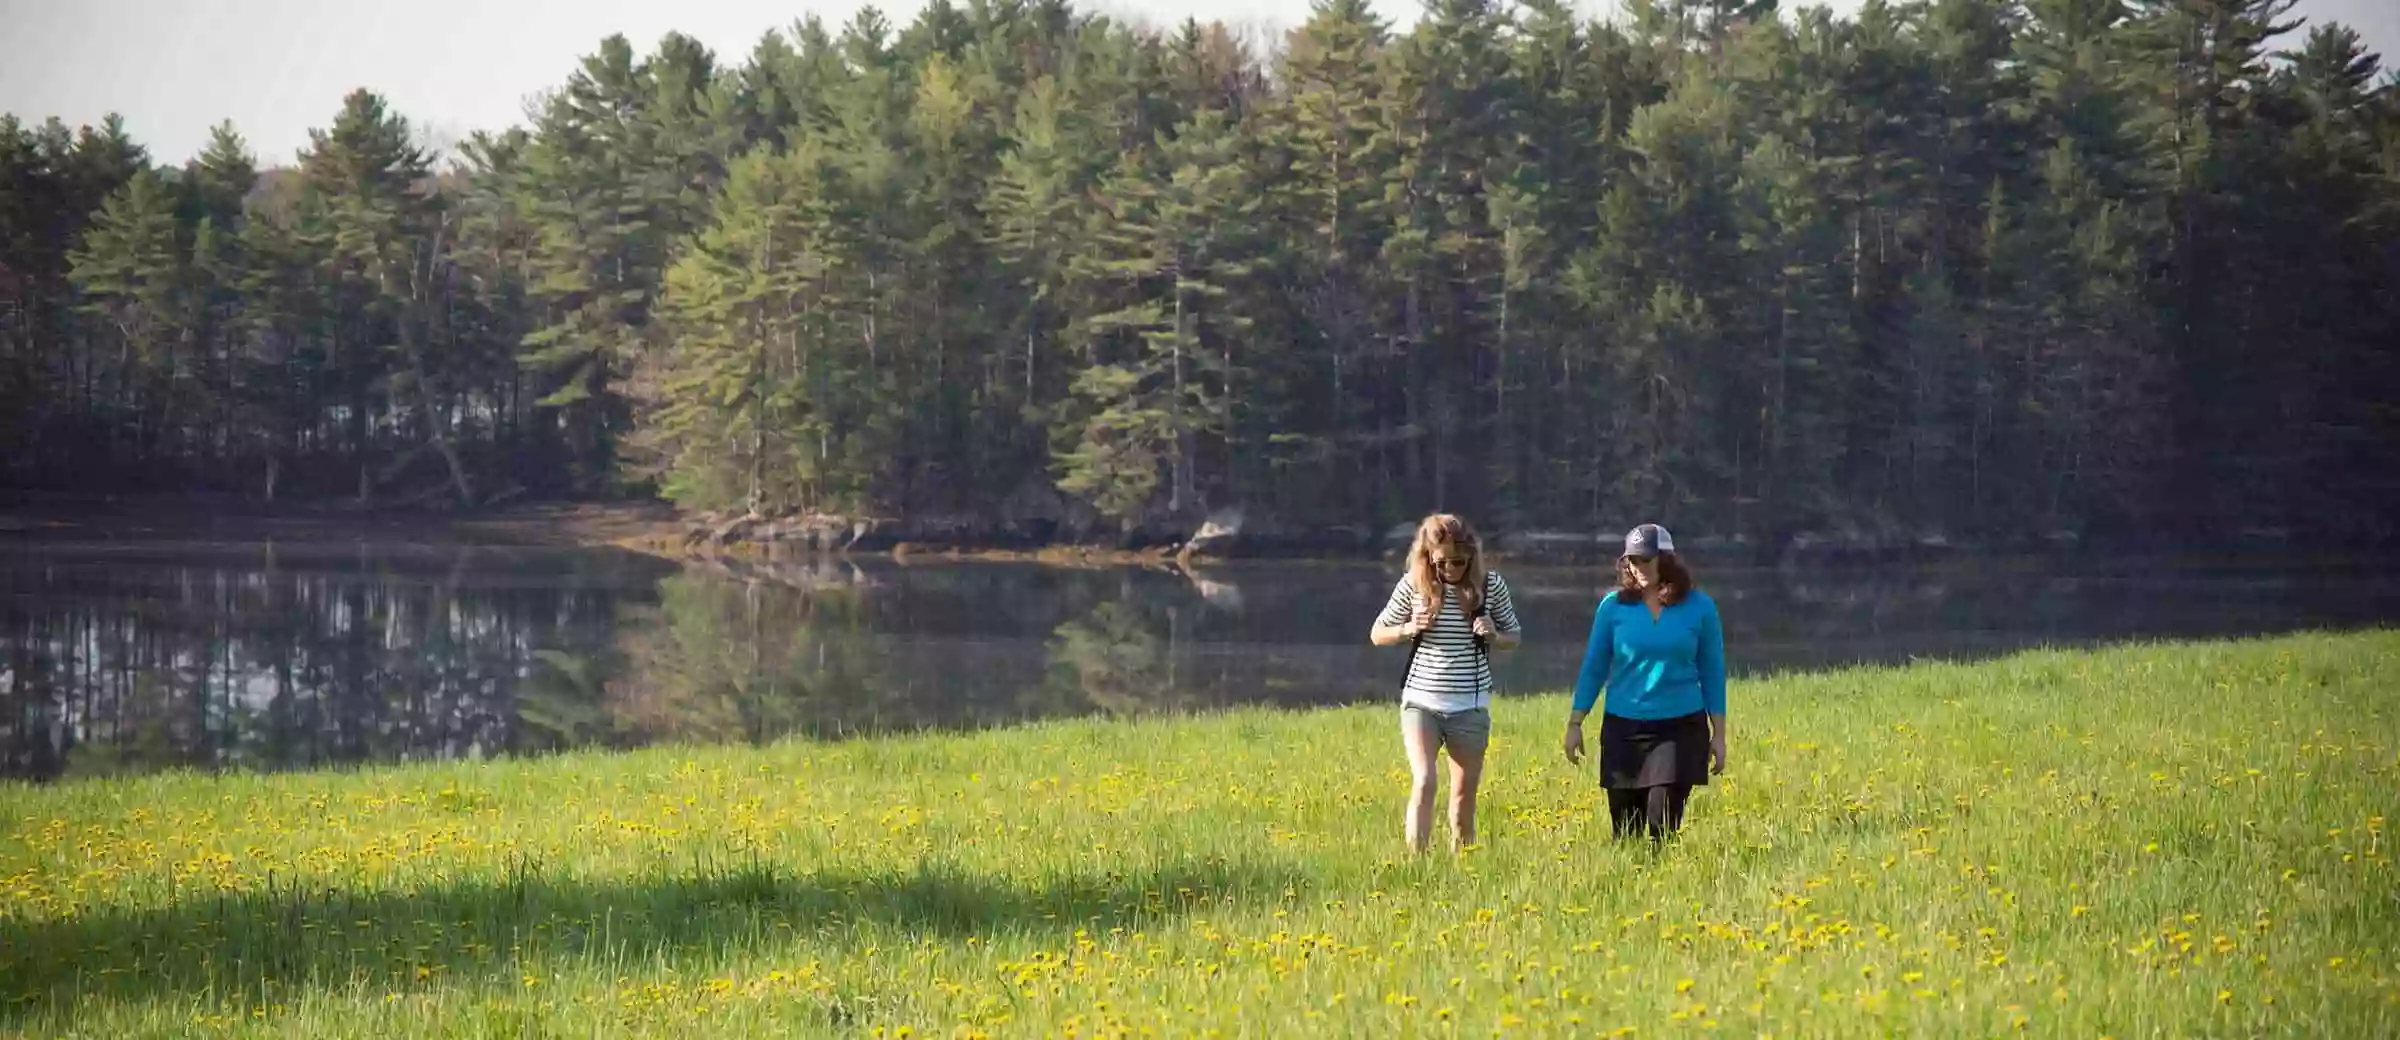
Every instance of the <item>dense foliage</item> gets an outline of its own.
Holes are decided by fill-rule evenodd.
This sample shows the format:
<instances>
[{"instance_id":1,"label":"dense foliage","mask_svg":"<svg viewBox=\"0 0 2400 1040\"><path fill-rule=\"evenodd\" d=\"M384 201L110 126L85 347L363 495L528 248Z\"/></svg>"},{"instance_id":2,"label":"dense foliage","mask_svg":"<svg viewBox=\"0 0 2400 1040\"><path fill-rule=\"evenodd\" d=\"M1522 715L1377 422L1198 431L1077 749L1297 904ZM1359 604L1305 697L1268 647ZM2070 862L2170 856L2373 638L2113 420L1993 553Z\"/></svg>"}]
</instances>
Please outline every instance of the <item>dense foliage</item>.
<instances>
[{"instance_id":1,"label":"dense foliage","mask_svg":"<svg viewBox=\"0 0 2400 1040\"><path fill-rule=\"evenodd\" d=\"M1263 48L1210 24L1153 33L1050 0L936 0L903 30L870 11L837 31L806 20L732 63L675 34L646 55L610 37L515 129L474 135L444 162L373 92L355 92L292 167L261 170L230 125L184 167L159 167L119 126L0 125L0 483L486 503L517 496L659 494L690 507L1045 519L1096 532L1237 505L1291 524L1379 527L1440 505L1510 529L1652 514L1720 533L2287 532L2382 538L2400 485L2400 89L2347 28L2295 25L2285 0L1941 0L1867 4L1854 19L1719 0L1636 3L1624 23L1582 22L1557 0L1436 0L1407 32L1379 23L1361 0L1321 0L1306 25Z\"/></svg>"}]
</instances>

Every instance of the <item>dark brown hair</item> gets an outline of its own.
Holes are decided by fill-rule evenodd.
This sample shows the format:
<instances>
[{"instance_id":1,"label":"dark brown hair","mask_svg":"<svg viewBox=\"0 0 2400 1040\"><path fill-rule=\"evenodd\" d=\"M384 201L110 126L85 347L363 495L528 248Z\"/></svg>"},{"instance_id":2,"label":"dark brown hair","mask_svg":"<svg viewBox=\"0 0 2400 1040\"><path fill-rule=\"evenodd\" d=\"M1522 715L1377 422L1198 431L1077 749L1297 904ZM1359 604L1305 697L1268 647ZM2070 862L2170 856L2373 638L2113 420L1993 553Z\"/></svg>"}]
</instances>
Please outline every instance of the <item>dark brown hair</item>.
<instances>
[{"instance_id":1,"label":"dark brown hair","mask_svg":"<svg viewBox=\"0 0 2400 1040\"><path fill-rule=\"evenodd\" d=\"M1693 587L1693 578L1676 552L1660 553L1658 574L1661 602L1666 605L1673 605L1682 601ZM1643 601L1642 588L1635 582L1630 565L1625 557L1620 556L1616 565L1618 582L1617 597L1620 603L1637 604Z\"/></svg>"}]
</instances>

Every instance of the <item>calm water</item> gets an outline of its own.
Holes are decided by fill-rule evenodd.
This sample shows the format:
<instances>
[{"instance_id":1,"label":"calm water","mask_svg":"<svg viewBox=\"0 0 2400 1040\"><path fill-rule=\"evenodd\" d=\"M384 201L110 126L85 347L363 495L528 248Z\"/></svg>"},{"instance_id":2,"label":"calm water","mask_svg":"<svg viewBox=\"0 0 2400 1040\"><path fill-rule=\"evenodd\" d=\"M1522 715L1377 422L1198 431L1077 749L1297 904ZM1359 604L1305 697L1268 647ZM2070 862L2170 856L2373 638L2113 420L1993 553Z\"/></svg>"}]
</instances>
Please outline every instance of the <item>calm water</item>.
<instances>
[{"instance_id":1,"label":"calm water","mask_svg":"<svg viewBox=\"0 0 2400 1040\"><path fill-rule=\"evenodd\" d=\"M354 762L487 756L668 741L761 742L797 732L830 737L898 729L987 726L1045 717L1200 710L1245 702L1312 705L1394 698L1405 652L1367 647L1364 636L1396 573L1374 564L1229 564L1190 574L1169 570L1072 570L994 563L898 563L879 557L739 569L687 567L623 552L243 546L219 549L0 547L0 774L39 779L174 767L284 769ZM2391 566L2351 560L2307 564L2182 560L2080 575L2029 562L1842 571L1702 570L1724 613L1735 675L1863 661L1981 657L2041 644L2360 627L2400 621L2400 582ZM1529 631L1525 650L1499 657L1502 694L1560 689L1571 683L1598 588L1593 569L1505 568Z\"/></svg>"}]
</instances>

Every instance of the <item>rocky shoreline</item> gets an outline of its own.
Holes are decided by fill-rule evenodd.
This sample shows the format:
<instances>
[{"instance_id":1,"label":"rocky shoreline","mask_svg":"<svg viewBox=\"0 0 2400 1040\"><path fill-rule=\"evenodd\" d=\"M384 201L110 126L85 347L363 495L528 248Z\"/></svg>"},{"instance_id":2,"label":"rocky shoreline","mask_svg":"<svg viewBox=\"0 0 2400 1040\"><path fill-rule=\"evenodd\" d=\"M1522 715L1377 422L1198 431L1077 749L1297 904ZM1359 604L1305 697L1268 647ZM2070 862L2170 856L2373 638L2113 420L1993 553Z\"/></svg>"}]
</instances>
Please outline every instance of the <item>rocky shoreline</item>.
<instances>
[{"instance_id":1,"label":"rocky shoreline","mask_svg":"<svg viewBox=\"0 0 2400 1040\"><path fill-rule=\"evenodd\" d=\"M1401 550L1413 535L1413 524L1396 524L1379 531L1360 524L1298 527L1217 517L1183 529L1153 526L1102 541L1063 530L1049 522L996 521L957 516L933 516L908 520L809 513L778 516L709 514L679 519L673 530L654 532L632 547L678 557L717 555L769 557L811 553L888 554L901 558L922 557L1029 560L1058 563L1138 563L1199 558L1304 559L1387 559ZM1964 545L1936 532L1908 536L1854 532L1800 532L1769 545L1746 536L1685 536L1686 552L1757 564L1862 563L1934 559L1965 552L2051 552L2076 549L2082 540L2072 532L2056 532L2008 546ZM1489 532L1487 541L1495 558L1562 564L1602 563L1616 555L1620 536L1616 531L1533 530Z\"/></svg>"},{"instance_id":2,"label":"rocky shoreline","mask_svg":"<svg viewBox=\"0 0 2400 1040\"><path fill-rule=\"evenodd\" d=\"M1412 525L1289 525L1227 512L1183 526L1154 525L1106 537L1048 520L1011 520L951 514L898 518L812 513L781 515L688 514L658 502L526 504L468 514L438 510L360 509L340 502L263 505L236 497L0 496L0 542L169 543L203 544L272 541L360 541L407 545L613 546L671 559L887 555L895 558L1015 560L1070 565L1156 564L1177 559L1389 559L1407 543ZM1965 554L2068 552L2091 548L2073 532L2036 533L2007 544L1957 542L1939 533L1803 532L1766 542L1747 537L1685 533L1685 550L1719 561L1771 566L1919 561ZM1489 543L1495 558L1570 565L1604 562L1616 553L1617 531L1490 530ZM2271 550L2285 541L2281 532L2257 530L2236 540L2245 546Z\"/></svg>"}]
</instances>

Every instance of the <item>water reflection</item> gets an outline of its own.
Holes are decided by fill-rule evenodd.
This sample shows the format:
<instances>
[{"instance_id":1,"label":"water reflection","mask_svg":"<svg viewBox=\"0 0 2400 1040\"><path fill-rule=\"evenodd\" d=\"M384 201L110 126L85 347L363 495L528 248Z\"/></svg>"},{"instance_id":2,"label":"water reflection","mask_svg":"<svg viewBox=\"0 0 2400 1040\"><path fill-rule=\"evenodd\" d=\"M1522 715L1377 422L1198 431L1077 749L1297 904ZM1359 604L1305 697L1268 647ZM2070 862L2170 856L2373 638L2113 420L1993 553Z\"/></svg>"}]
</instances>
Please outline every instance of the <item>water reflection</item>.
<instances>
[{"instance_id":1,"label":"water reflection","mask_svg":"<svg viewBox=\"0 0 2400 1040\"><path fill-rule=\"evenodd\" d=\"M1367 647L1363 633L1394 577L1378 565L1296 564L1075 570L1024 565L836 559L680 566L627 553L347 548L20 548L0 558L0 773L42 779L179 767L272 769L677 742L765 742L796 733L832 738L898 729L980 727L1046 717L1201 710L1237 703L1321 704L1390 698L1405 655ZM2186 560L2067 575L2037 564L1827 572L1729 571L1703 577L1725 608L1736 673L1926 656L1979 656L2037 644L2362 626L2400 619L2400 593L2388 568L2340 560L2305 568ZM1559 689L1571 682L1596 589L1594 571L1514 568L1510 578L1529 630L1526 650L1500 657L1503 691Z\"/></svg>"},{"instance_id":2,"label":"water reflection","mask_svg":"<svg viewBox=\"0 0 2400 1040\"><path fill-rule=\"evenodd\" d=\"M571 695L552 681L526 682L541 652L595 655L605 652L619 599L655 583L658 569L633 556L542 556L477 549L438 554L261 548L225 551L26 551L0 558L0 756L9 775L47 778L173 767L296 767L365 760L473 756L574 744L580 734L551 726L577 718Z\"/></svg>"},{"instance_id":3,"label":"water reflection","mask_svg":"<svg viewBox=\"0 0 2400 1040\"><path fill-rule=\"evenodd\" d=\"M977 727L1052 716L1187 709L1250 699L1242 690L1262 688L1236 668L1243 654L1213 654L1190 638L1195 615L1222 608L1229 586L1200 584L1180 571L1130 569L1079 571L993 564L864 567L845 561L768 565L718 564L663 578L657 603L628 613L620 643L633 662L604 695L621 730L638 740L768 740L795 732L827 737L930 726Z\"/></svg>"}]
</instances>

